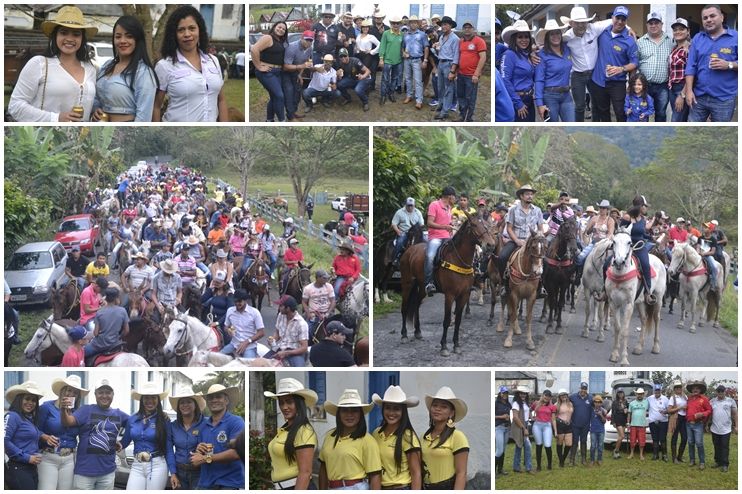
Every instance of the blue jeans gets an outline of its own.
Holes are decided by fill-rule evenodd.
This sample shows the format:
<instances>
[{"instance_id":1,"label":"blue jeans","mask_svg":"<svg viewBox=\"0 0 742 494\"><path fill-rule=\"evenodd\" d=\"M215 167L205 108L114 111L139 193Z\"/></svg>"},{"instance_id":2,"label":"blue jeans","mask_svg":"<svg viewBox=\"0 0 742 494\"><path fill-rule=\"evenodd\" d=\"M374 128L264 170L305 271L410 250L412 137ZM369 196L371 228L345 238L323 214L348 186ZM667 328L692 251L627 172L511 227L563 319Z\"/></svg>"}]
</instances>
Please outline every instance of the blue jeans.
<instances>
[{"instance_id":1,"label":"blue jeans","mask_svg":"<svg viewBox=\"0 0 742 494\"><path fill-rule=\"evenodd\" d=\"M282 70L276 67L271 69L267 72L263 72L256 69L255 73L258 80L268 92L270 97L267 107L267 121L273 121L277 118L279 122L285 121L285 117L284 108L285 104L284 93L282 86Z\"/></svg>"},{"instance_id":2,"label":"blue jeans","mask_svg":"<svg viewBox=\"0 0 742 494\"><path fill-rule=\"evenodd\" d=\"M414 89L414 96L416 103L422 103L423 99L423 93L422 62L422 58L412 59L404 59L404 76L406 87L406 93L407 97L412 98Z\"/></svg>"},{"instance_id":3,"label":"blue jeans","mask_svg":"<svg viewBox=\"0 0 742 494\"><path fill-rule=\"evenodd\" d=\"M351 101L351 96L348 92L349 89L353 89L363 104L368 104L368 91L372 80L369 78L358 80L351 77L345 77L339 81L337 87L341 94L346 100Z\"/></svg>"},{"instance_id":4,"label":"blue jeans","mask_svg":"<svg viewBox=\"0 0 742 494\"><path fill-rule=\"evenodd\" d=\"M709 118L713 122L731 122L736 105L736 96L726 101L721 100L708 95L696 96L696 104L690 110L688 122L706 122Z\"/></svg>"},{"instance_id":5,"label":"blue jeans","mask_svg":"<svg viewBox=\"0 0 742 494\"><path fill-rule=\"evenodd\" d=\"M524 450L524 459L526 471L531 471L532 467L531 446L529 438L525 437L523 439L523 447L521 448L515 445L513 460L513 471L521 471L520 464L521 450Z\"/></svg>"},{"instance_id":6,"label":"blue jeans","mask_svg":"<svg viewBox=\"0 0 742 494\"><path fill-rule=\"evenodd\" d=\"M397 260L400 255L405 244L407 239L408 232L402 232L395 240L393 260Z\"/></svg>"},{"instance_id":7,"label":"blue jeans","mask_svg":"<svg viewBox=\"0 0 742 494\"><path fill-rule=\"evenodd\" d=\"M305 358L306 354L301 354L303 355L294 355L290 356L285 359L289 364L292 367L304 367L305 365Z\"/></svg>"},{"instance_id":8,"label":"blue jeans","mask_svg":"<svg viewBox=\"0 0 742 494\"><path fill-rule=\"evenodd\" d=\"M584 265L586 259L590 253L593 249L595 245L594 243L590 243L581 251L577 258L576 263L576 264L580 266Z\"/></svg>"},{"instance_id":9,"label":"blue jeans","mask_svg":"<svg viewBox=\"0 0 742 494\"><path fill-rule=\"evenodd\" d=\"M544 422L534 421L532 429L534 438L536 445L542 445L548 448L552 445L553 430L551 422Z\"/></svg>"},{"instance_id":10,"label":"blue jeans","mask_svg":"<svg viewBox=\"0 0 742 494\"><path fill-rule=\"evenodd\" d=\"M590 450L590 461L602 461L604 446L604 440L605 432L590 432L591 443Z\"/></svg>"},{"instance_id":11,"label":"blue jeans","mask_svg":"<svg viewBox=\"0 0 742 494\"><path fill-rule=\"evenodd\" d=\"M587 438L589 431L589 424L582 426L578 426L573 423L572 426L572 450L576 452L577 446L582 444L587 445Z\"/></svg>"},{"instance_id":12,"label":"blue jeans","mask_svg":"<svg viewBox=\"0 0 742 494\"><path fill-rule=\"evenodd\" d=\"M335 99L341 96L340 90L328 91L319 91L315 89L309 87L304 90L302 94L305 104L309 107L313 106L311 100L313 97L320 98L326 102L330 102Z\"/></svg>"},{"instance_id":13,"label":"blue jeans","mask_svg":"<svg viewBox=\"0 0 742 494\"><path fill-rule=\"evenodd\" d=\"M583 123L586 106L586 98L588 83L591 79L592 74L592 70L582 72L572 72L570 76L570 81L572 89L572 96L574 104L575 116L575 121Z\"/></svg>"},{"instance_id":14,"label":"blue jeans","mask_svg":"<svg viewBox=\"0 0 742 494\"><path fill-rule=\"evenodd\" d=\"M269 266L271 274L274 270L277 262L277 256L274 252L270 251L267 251L264 253L268 256L269 260Z\"/></svg>"},{"instance_id":15,"label":"blue jeans","mask_svg":"<svg viewBox=\"0 0 742 494\"><path fill-rule=\"evenodd\" d=\"M258 358L257 349L257 345L252 345L245 349L241 356L245 358ZM224 346L220 351L220 353L230 355L234 353L236 349L236 345L231 342Z\"/></svg>"},{"instance_id":16,"label":"blue jeans","mask_svg":"<svg viewBox=\"0 0 742 494\"><path fill-rule=\"evenodd\" d=\"M648 94L654 99L655 115L655 122L666 122L667 110L670 94L667 82L658 84L656 83L649 83Z\"/></svg>"},{"instance_id":17,"label":"blue jeans","mask_svg":"<svg viewBox=\"0 0 742 494\"><path fill-rule=\"evenodd\" d=\"M447 115L454 102L455 82L448 79L452 63L451 61L444 61L440 60L438 67L438 96L439 104L436 111L442 115Z\"/></svg>"},{"instance_id":18,"label":"blue jeans","mask_svg":"<svg viewBox=\"0 0 742 494\"><path fill-rule=\"evenodd\" d=\"M559 121L564 122L575 122L575 105L573 99L572 94L568 91L562 93L545 91L543 97L544 105L548 107L551 118L550 122L555 122Z\"/></svg>"},{"instance_id":19,"label":"blue jeans","mask_svg":"<svg viewBox=\"0 0 742 494\"><path fill-rule=\"evenodd\" d=\"M670 103L672 111L671 122L687 122L689 114L689 108L687 104L684 104L683 109L680 113L676 111L674 105L675 101L679 95L683 93L685 85L684 83L673 83L670 92Z\"/></svg>"},{"instance_id":20,"label":"blue jeans","mask_svg":"<svg viewBox=\"0 0 742 494\"><path fill-rule=\"evenodd\" d=\"M713 258L711 256L707 256L706 263L709 273L709 282L711 287L715 287L716 283L717 273L716 267L713 262Z\"/></svg>"},{"instance_id":21,"label":"blue jeans","mask_svg":"<svg viewBox=\"0 0 742 494\"><path fill-rule=\"evenodd\" d=\"M472 80L472 76L458 75L456 80L457 86L457 91L459 106L460 116L463 121L472 122L476 105L478 89L478 83L474 83Z\"/></svg>"},{"instance_id":22,"label":"blue jeans","mask_svg":"<svg viewBox=\"0 0 742 494\"><path fill-rule=\"evenodd\" d=\"M299 81L297 72L283 72L281 79L287 118L292 120L298 109L299 97L302 91L301 83Z\"/></svg>"},{"instance_id":23,"label":"blue jeans","mask_svg":"<svg viewBox=\"0 0 742 494\"><path fill-rule=\"evenodd\" d=\"M699 464L705 464L704 435L704 424L700 422L693 423L687 422L687 429L689 453L690 462L695 462L695 447L698 447L698 454Z\"/></svg>"},{"instance_id":24,"label":"blue jeans","mask_svg":"<svg viewBox=\"0 0 742 494\"><path fill-rule=\"evenodd\" d=\"M435 256L438 249L442 243L444 239L431 239L427 241L426 252L426 256L424 272L425 272L425 283L427 284L432 283L433 277L434 266L433 265Z\"/></svg>"},{"instance_id":25,"label":"blue jeans","mask_svg":"<svg viewBox=\"0 0 742 494\"><path fill-rule=\"evenodd\" d=\"M497 457L502 456L505 452L508 440L509 439L510 427L506 426L496 426L495 455Z\"/></svg>"},{"instance_id":26,"label":"blue jeans","mask_svg":"<svg viewBox=\"0 0 742 494\"><path fill-rule=\"evenodd\" d=\"M339 300L340 296L339 292L342 285L346 280L346 277L338 276L337 276L333 286L336 300Z\"/></svg>"},{"instance_id":27,"label":"blue jeans","mask_svg":"<svg viewBox=\"0 0 742 494\"><path fill-rule=\"evenodd\" d=\"M182 486L177 490L194 490L198 486L200 477L200 468L194 469L186 469L179 466L177 468L177 476Z\"/></svg>"},{"instance_id":28,"label":"blue jeans","mask_svg":"<svg viewBox=\"0 0 742 494\"><path fill-rule=\"evenodd\" d=\"M402 63L394 65L385 63L383 67L381 86L381 96L389 96L394 92L400 79L403 67Z\"/></svg>"}]
</instances>

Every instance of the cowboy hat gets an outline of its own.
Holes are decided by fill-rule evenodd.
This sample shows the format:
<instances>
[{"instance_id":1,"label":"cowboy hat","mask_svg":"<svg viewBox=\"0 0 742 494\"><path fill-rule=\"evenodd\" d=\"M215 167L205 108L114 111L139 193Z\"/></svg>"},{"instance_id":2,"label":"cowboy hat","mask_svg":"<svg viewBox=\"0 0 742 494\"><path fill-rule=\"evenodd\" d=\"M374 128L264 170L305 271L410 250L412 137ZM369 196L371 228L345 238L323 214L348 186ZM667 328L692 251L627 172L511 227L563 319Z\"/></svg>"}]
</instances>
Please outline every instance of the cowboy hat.
<instances>
[{"instance_id":1,"label":"cowboy hat","mask_svg":"<svg viewBox=\"0 0 742 494\"><path fill-rule=\"evenodd\" d=\"M416 407L419 403L419 398L412 396L408 398L400 386L391 385L385 390L383 398L375 393L372 396L372 402L381 407L382 407L384 402L388 403L401 404L407 407Z\"/></svg>"},{"instance_id":2,"label":"cowboy hat","mask_svg":"<svg viewBox=\"0 0 742 494\"><path fill-rule=\"evenodd\" d=\"M430 411L432 403L435 399L443 400L448 402L453 406L455 414L453 418L454 422L460 422L467 415L468 408L465 402L461 399L457 398L451 388L443 386L433 395L426 395L425 398L426 408Z\"/></svg>"},{"instance_id":3,"label":"cowboy hat","mask_svg":"<svg viewBox=\"0 0 742 494\"><path fill-rule=\"evenodd\" d=\"M356 21L354 20L360 19L364 20L366 18L363 15L357 14L353 16L353 20Z\"/></svg>"},{"instance_id":4,"label":"cowboy hat","mask_svg":"<svg viewBox=\"0 0 742 494\"><path fill-rule=\"evenodd\" d=\"M374 407L374 403L363 403L358 390L354 389L345 389L338 400L337 404L334 403L328 400L323 405L326 412L332 415L337 415L338 408L362 408L364 416Z\"/></svg>"},{"instance_id":5,"label":"cowboy hat","mask_svg":"<svg viewBox=\"0 0 742 494\"><path fill-rule=\"evenodd\" d=\"M505 28L502 33L502 38L505 43L508 44L510 40L511 35L515 33L522 32L531 33L531 30L526 21L522 20L518 20L513 24Z\"/></svg>"},{"instance_id":6,"label":"cowboy hat","mask_svg":"<svg viewBox=\"0 0 742 494\"><path fill-rule=\"evenodd\" d=\"M686 390L691 393L692 393L692 391L693 387L697 386L701 387L701 394L705 394L707 390L707 386L705 382L704 381L694 380L695 381L691 381L686 384Z\"/></svg>"},{"instance_id":7,"label":"cowboy hat","mask_svg":"<svg viewBox=\"0 0 742 494\"><path fill-rule=\"evenodd\" d=\"M389 20L390 23L401 23L402 21L402 20L400 16L395 14L395 15L390 16L388 20Z\"/></svg>"},{"instance_id":8,"label":"cowboy hat","mask_svg":"<svg viewBox=\"0 0 742 494\"><path fill-rule=\"evenodd\" d=\"M136 252L132 257L132 259L136 259L141 258L147 260L148 260L147 256L142 252Z\"/></svg>"},{"instance_id":9,"label":"cowboy hat","mask_svg":"<svg viewBox=\"0 0 742 494\"><path fill-rule=\"evenodd\" d=\"M338 249L345 249L353 253L354 251L353 245L351 241L346 239L347 240L343 240L338 246Z\"/></svg>"},{"instance_id":10,"label":"cowboy hat","mask_svg":"<svg viewBox=\"0 0 742 494\"><path fill-rule=\"evenodd\" d=\"M282 396L296 395L302 397L305 401L307 407L313 407L318 400L318 396L316 392L310 389L306 389L301 382L293 378L284 378L279 381L276 393L268 391L264 391L264 396L277 399Z\"/></svg>"},{"instance_id":11,"label":"cowboy hat","mask_svg":"<svg viewBox=\"0 0 742 494\"><path fill-rule=\"evenodd\" d=\"M645 394L646 392L646 390L642 388L638 388L635 392L635 394Z\"/></svg>"},{"instance_id":12,"label":"cowboy hat","mask_svg":"<svg viewBox=\"0 0 742 494\"><path fill-rule=\"evenodd\" d=\"M131 390L131 396L133 400L140 401L143 396L158 396L160 401L164 399L169 394L168 391L162 391L162 386L157 383L152 381L148 381L143 384L139 389L135 390Z\"/></svg>"},{"instance_id":13,"label":"cowboy hat","mask_svg":"<svg viewBox=\"0 0 742 494\"><path fill-rule=\"evenodd\" d=\"M198 238L194 235L190 235L187 241L188 245L197 245L199 242Z\"/></svg>"},{"instance_id":14,"label":"cowboy hat","mask_svg":"<svg viewBox=\"0 0 742 494\"><path fill-rule=\"evenodd\" d=\"M230 387L228 388L223 385L219 384L212 384L204 395L208 402L208 396L213 394L220 393L224 393L228 395L229 401L231 405L236 405L239 397L239 389L236 387Z\"/></svg>"},{"instance_id":15,"label":"cowboy hat","mask_svg":"<svg viewBox=\"0 0 742 494\"><path fill-rule=\"evenodd\" d=\"M534 193L538 192L529 184L526 184L522 186L517 190L516 191L515 195L519 198L522 193L526 191L530 191Z\"/></svg>"},{"instance_id":16,"label":"cowboy hat","mask_svg":"<svg viewBox=\"0 0 742 494\"><path fill-rule=\"evenodd\" d=\"M518 393L524 393L528 394L530 393L529 389L525 386L521 385L518 385L515 390L517 394Z\"/></svg>"},{"instance_id":17,"label":"cowboy hat","mask_svg":"<svg viewBox=\"0 0 742 494\"><path fill-rule=\"evenodd\" d=\"M457 24L451 17L447 16L443 16L440 21L440 24L449 24L451 27L453 29L457 27Z\"/></svg>"},{"instance_id":18,"label":"cowboy hat","mask_svg":"<svg viewBox=\"0 0 742 494\"><path fill-rule=\"evenodd\" d=\"M544 45L545 37L550 31L558 30L563 34L569 27L568 25L564 25L560 26L558 22L554 19L548 19L544 27L537 32L535 39L538 45Z\"/></svg>"},{"instance_id":19,"label":"cowboy hat","mask_svg":"<svg viewBox=\"0 0 742 494\"><path fill-rule=\"evenodd\" d=\"M600 208L609 208L611 207L610 203L607 199L603 199L599 204L595 204Z\"/></svg>"},{"instance_id":20,"label":"cowboy hat","mask_svg":"<svg viewBox=\"0 0 742 494\"><path fill-rule=\"evenodd\" d=\"M99 29L91 24L86 23L82 12L79 8L72 6L63 6L57 13L55 19L42 22L41 29L48 38L51 35L56 26L59 26L71 29L78 29L84 31L87 39L91 40L97 33Z\"/></svg>"},{"instance_id":21,"label":"cowboy hat","mask_svg":"<svg viewBox=\"0 0 742 494\"><path fill-rule=\"evenodd\" d=\"M160 269L164 272L171 275L177 273L178 269L178 265L171 259L167 259L160 262L159 265Z\"/></svg>"},{"instance_id":22,"label":"cowboy hat","mask_svg":"<svg viewBox=\"0 0 742 494\"><path fill-rule=\"evenodd\" d=\"M682 381L678 380L674 380L676 381L673 381L672 386L673 388L678 387L682 387Z\"/></svg>"},{"instance_id":23,"label":"cowboy hat","mask_svg":"<svg viewBox=\"0 0 742 494\"><path fill-rule=\"evenodd\" d=\"M366 19L368 20L363 20L361 24L361 27L371 27L372 25L372 24L371 20Z\"/></svg>"},{"instance_id":24,"label":"cowboy hat","mask_svg":"<svg viewBox=\"0 0 742 494\"><path fill-rule=\"evenodd\" d=\"M585 9L582 7L573 7L570 12L569 17L564 16L560 16L560 19L563 24L569 24L570 21L577 22L591 22L595 18L595 14L591 17L588 18Z\"/></svg>"},{"instance_id":25,"label":"cowboy hat","mask_svg":"<svg viewBox=\"0 0 742 494\"><path fill-rule=\"evenodd\" d=\"M11 404L17 395L24 394L29 394L37 396L41 399L45 394L38 388L37 384L33 381L27 381L21 384L12 386L7 390L5 395L6 399Z\"/></svg>"},{"instance_id":26,"label":"cowboy hat","mask_svg":"<svg viewBox=\"0 0 742 494\"><path fill-rule=\"evenodd\" d=\"M203 395L195 393L191 390L182 395L176 395L168 397L170 404L172 409L177 411L178 407L178 403L180 399L185 398L192 398L196 403L200 410L202 411L206 408L206 403Z\"/></svg>"},{"instance_id":27,"label":"cowboy hat","mask_svg":"<svg viewBox=\"0 0 742 494\"><path fill-rule=\"evenodd\" d=\"M217 258L227 258L228 256L228 255L226 251L222 249L218 249L216 255Z\"/></svg>"},{"instance_id":28,"label":"cowboy hat","mask_svg":"<svg viewBox=\"0 0 742 494\"><path fill-rule=\"evenodd\" d=\"M591 205L589 205L585 210L586 213L592 213L597 214L597 212L593 206Z\"/></svg>"},{"instance_id":29,"label":"cowboy hat","mask_svg":"<svg viewBox=\"0 0 742 494\"><path fill-rule=\"evenodd\" d=\"M568 395L569 394L567 390L568 389L562 388L561 387L558 391L558 396L564 395Z\"/></svg>"},{"instance_id":30,"label":"cowboy hat","mask_svg":"<svg viewBox=\"0 0 742 494\"><path fill-rule=\"evenodd\" d=\"M373 15L374 18L385 18L386 16L381 10L377 10Z\"/></svg>"},{"instance_id":31,"label":"cowboy hat","mask_svg":"<svg viewBox=\"0 0 742 494\"><path fill-rule=\"evenodd\" d=\"M85 396L89 393L89 389L82 388L81 379L78 375L71 375L65 378L55 378L52 382L51 388L53 393L58 396L60 396L62 389L66 386L73 388L81 392L81 396Z\"/></svg>"},{"instance_id":32,"label":"cowboy hat","mask_svg":"<svg viewBox=\"0 0 742 494\"><path fill-rule=\"evenodd\" d=\"M413 15L408 18L408 22L420 22L419 16Z\"/></svg>"}]
</instances>

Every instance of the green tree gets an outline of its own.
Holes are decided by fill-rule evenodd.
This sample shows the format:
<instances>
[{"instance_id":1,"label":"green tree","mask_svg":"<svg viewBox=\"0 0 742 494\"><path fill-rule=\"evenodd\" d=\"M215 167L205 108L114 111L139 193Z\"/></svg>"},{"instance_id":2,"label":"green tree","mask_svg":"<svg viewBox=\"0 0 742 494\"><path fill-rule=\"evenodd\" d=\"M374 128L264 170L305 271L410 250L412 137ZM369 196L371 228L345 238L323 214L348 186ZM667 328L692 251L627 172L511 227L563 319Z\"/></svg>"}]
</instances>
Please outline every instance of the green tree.
<instances>
[{"instance_id":1,"label":"green tree","mask_svg":"<svg viewBox=\"0 0 742 494\"><path fill-rule=\"evenodd\" d=\"M6 177L4 184L4 221L5 243L5 255L9 256L17 247L30 240L38 238L37 233L49 229L51 204L49 200L35 198L30 196L10 178Z\"/></svg>"}]
</instances>

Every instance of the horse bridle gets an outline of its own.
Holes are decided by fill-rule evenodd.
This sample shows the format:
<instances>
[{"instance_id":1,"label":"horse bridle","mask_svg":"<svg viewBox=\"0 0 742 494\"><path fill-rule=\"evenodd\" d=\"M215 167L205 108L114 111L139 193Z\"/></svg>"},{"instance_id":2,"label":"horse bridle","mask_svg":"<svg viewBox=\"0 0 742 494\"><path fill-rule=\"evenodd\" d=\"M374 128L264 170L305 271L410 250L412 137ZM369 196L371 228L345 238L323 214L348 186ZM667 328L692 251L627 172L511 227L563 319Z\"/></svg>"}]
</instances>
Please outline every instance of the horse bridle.
<instances>
[{"instance_id":1,"label":"horse bridle","mask_svg":"<svg viewBox=\"0 0 742 494\"><path fill-rule=\"evenodd\" d=\"M43 329L44 327L45 334L41 341L38 348L40 348L42 343L48 338L53 345L54 343L51 334L52 325L55 324L52 322L47 324L47 320L45 319L42 325ZM38 364L42 363L39 355L41 352L37 349L34 353L33 357L33 361Z\"/></svg>"},{"instance_id":2,"label":"horse bridle","mask_svg":"<svg viewBox=\"0 0 742 494\"><path fill-rule=\"evenodd\" d=\"M184 321L181 314L177 314L171 323L176 322L182 323L184 327L183 334L179 338L174 348L174 354L177 356L181 356L190 354L191 350L183 352L181 347L188 332L188 323L187 319ZM206 341L210 337L208 332L205 339L199 343L193 345L197 348Z\"/></svg>"}]
</instances>

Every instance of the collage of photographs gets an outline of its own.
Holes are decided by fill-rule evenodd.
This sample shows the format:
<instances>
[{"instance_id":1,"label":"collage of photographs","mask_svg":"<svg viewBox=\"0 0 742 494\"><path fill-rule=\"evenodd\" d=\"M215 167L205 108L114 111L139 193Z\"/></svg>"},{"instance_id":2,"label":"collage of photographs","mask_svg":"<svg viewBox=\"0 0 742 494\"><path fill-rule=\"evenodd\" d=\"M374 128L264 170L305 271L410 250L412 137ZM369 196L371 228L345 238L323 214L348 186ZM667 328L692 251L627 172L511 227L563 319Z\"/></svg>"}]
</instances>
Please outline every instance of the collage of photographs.
<instances>
[{"instance_id":1,"label":"collage of photographs","mask_svg":"<svg viewBox=\"0 0 742 494\"><path fill-rule=\"evenodd\" d=\"M4 87L3 202L4 272L4 490L498 490L739 491L738 382L738 4L520 4L463 0L446 3L308 3L3 4Z\"/></svg>"}]
</instances>

